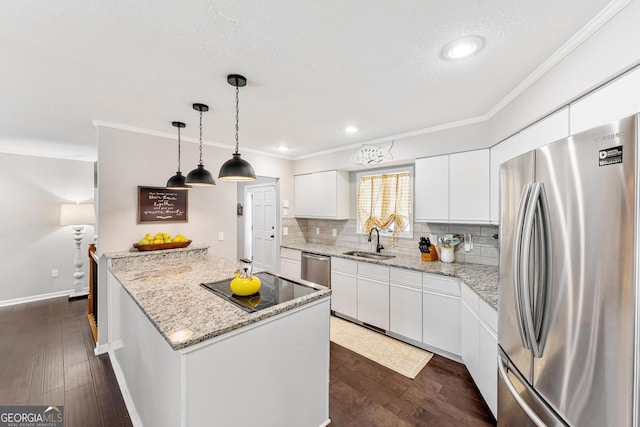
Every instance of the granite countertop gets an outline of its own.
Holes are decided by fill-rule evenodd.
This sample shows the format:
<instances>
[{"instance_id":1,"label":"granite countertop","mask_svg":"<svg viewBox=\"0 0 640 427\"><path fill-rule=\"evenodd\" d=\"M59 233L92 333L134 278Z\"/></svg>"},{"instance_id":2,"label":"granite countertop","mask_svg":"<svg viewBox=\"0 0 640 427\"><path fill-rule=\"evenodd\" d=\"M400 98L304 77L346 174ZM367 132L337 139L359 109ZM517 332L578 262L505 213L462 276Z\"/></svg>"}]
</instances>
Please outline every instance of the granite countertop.
<instances>
[{"instance_id":1,"label":"granite countertop","mask_svg":"<svg viewBox=\"0 0 640 427\"><path fill-rule=\"evenodd\" d=\"M477 293L480 297L497 310L498 306L498 267L466 263L445 263L438 261L427 262L421 260L420 255L410 256L401 255L387 260L372 260L343 254L354 249L336 246L304 243L305 244L283 244L282 247L324 255L395 267L458 278Z\"/></svg>"},{"instance_id":2,"label":"granite countertop","mask_svg":"<svg viewBox=\"0 0 640 427\"><path fill-rule=\"evenodd\" d=\"M250 314L200 286L201 282L214 282L231 278L238 267L238 262L207 255L207 247L199 248L192 248L191 254L183 250L157 251L142 258L134 252L129 258L120 253L105 254L106 258L111 258L111 271L147 317L174 350L182 349L278 314L331 295L330 289L322 287L317 292Z\"/></svg>"}]
</instances>

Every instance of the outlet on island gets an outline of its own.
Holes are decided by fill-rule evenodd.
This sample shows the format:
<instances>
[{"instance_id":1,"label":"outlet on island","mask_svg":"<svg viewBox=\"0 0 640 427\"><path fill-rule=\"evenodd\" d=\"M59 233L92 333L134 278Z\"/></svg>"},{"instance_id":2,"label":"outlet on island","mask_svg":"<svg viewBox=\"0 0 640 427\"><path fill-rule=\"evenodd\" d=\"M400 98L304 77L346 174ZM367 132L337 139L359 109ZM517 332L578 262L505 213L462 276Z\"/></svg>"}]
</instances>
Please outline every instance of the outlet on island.
<instances>
[{"instance_id":1,"label":"outlet on island","mask_svg":"<svg viewBox=\"0 0 640 427\"><path fill-rule=\"evenodd\" d=\"M319 235L320 233L320 228L318 227L316 227L316 235Z\"/></svg>"}]
</instances>

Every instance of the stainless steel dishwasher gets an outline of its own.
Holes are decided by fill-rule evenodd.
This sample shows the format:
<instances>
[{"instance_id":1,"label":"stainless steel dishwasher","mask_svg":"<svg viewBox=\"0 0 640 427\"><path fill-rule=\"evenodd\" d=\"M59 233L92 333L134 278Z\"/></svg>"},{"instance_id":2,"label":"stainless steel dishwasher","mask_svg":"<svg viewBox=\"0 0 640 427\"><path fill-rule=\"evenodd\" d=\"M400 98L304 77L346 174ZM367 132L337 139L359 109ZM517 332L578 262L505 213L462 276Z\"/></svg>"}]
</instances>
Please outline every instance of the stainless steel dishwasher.
<instances>
[{"instance_id":1,"label":"stainless steel dishwasher","mask_svg":"<svg viewBox=\"0 0 640 427\"><path fill-rule=\"evenodd\" d=\"M323 286L330 287L331 267L331 257L306 252L302 252L301 278L303 279Z\"/></svg>"}]
</instances>

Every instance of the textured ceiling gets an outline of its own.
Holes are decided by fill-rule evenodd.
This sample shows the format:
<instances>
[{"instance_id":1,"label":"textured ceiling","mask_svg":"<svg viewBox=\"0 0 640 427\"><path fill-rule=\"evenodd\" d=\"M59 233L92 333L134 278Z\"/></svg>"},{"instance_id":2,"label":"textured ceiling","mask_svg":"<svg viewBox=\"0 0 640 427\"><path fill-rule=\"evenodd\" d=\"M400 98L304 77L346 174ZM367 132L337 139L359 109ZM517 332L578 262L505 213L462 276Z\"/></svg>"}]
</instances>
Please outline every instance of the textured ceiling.
<instances>
[{"instance_id":1,"label":"textured ceiling","mask_svg":"<svg viewBox=\"0 0 640 427\"><path fill-rule=\"evenodd\" d=\"M226 83L227 73L244 73L250 83L240 90L240 146L273 154L280 143L293 148L285 156L295 157L347 145L377 140L487 114L608 4L608 0L405 0L400 2L361 0L206 1L138 1L4 0L0 3L0 55L2 62L0 85L0 150L94 160L96 153L96 133L93 120L174 135L171 120L185 121L184 137L197 138L198 114L190 107L193 102L207 103L212 109L204 115L204 140L214 143L232 145L234 136L235 89ZM480 35L486 43L479 55L456 62L445 61L439 57L442 46L464 35ZM362 130L348 135L341 130L350 123Z\"/></svg>"}]
</instances>

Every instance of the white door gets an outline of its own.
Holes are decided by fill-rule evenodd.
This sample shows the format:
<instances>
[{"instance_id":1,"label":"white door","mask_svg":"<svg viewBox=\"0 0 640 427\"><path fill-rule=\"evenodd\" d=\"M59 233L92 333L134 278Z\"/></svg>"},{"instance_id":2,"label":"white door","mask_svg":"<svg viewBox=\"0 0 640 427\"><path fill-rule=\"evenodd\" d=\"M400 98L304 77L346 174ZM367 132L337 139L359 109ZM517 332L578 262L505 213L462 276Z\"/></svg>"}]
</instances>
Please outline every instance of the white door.
<instances>
[{"instance_id":1,"label":"white door","mask_svg":"<svg viewBox=\"0 0 640 427\"><path fill-rule=\"evenodd\" d=\"M254 267L268 271L276 271L276 195L275 184L270 184L266 185L246 187L251 195L251 255Z\"/></svg>"}]
</instances>

